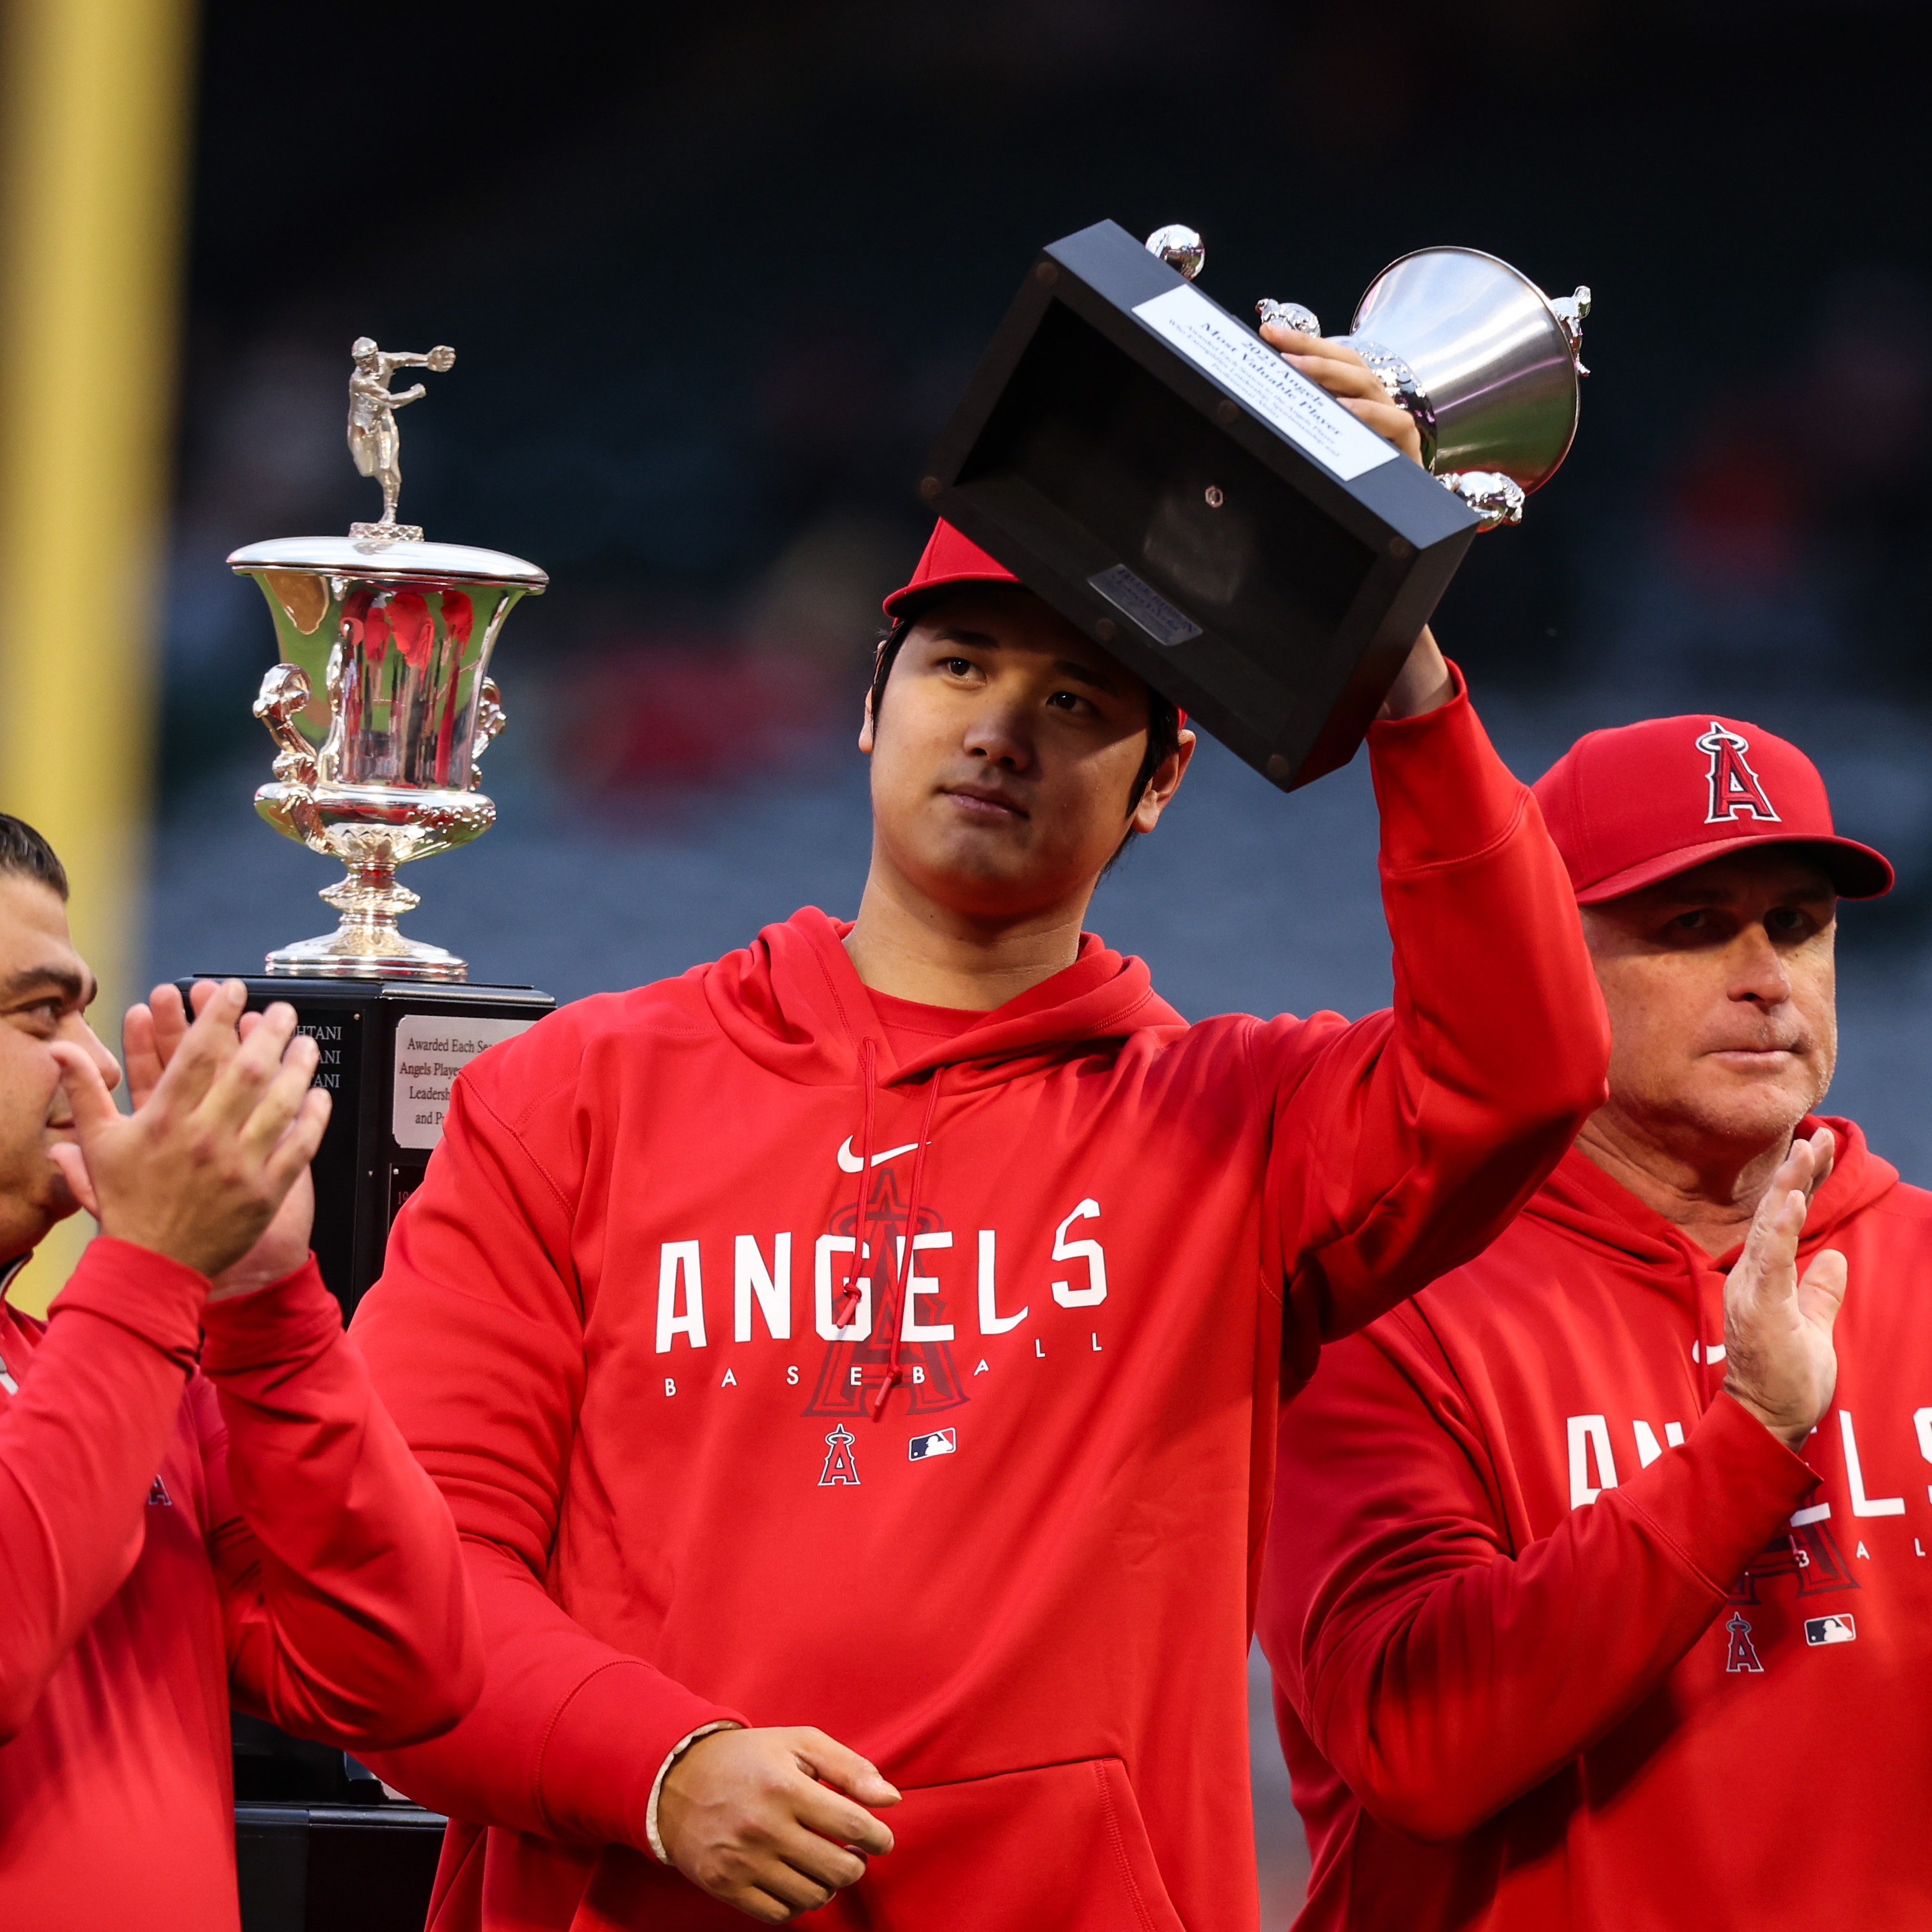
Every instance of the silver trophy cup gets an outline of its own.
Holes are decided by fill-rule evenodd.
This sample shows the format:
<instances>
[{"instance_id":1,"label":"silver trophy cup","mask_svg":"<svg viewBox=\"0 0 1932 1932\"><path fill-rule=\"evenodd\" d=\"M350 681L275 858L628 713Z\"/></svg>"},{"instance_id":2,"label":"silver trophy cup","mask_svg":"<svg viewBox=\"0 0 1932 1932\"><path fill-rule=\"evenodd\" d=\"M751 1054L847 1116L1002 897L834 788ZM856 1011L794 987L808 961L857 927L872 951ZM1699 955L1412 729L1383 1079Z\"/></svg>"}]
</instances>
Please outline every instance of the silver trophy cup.
<instances>
[{"instance_id":1,"label":"silver trophy cup","mask_svg":"<svg viewBox=\"0 0 1932 1932\"><path fill-rule=\"evenodd\" d=\"M541 593L548 579L535 565L497 552L422 541L422 530L394 520L399 470L394 410L422 391L390 395L383 386L394 366L448 368L454 356L445 348L419 356L386 356L364 338L356 344L350 436L358 466L383 485L385 512L378 524L353 525L350 536L278 539L238 550L227 561L261 587L273 616L280 660L266 674L254 710L279 746L272 782L256 794L257 812L279 831L343 863L347 877L320 895L342 915L335 931L268 954L268 974L464 981L468 967L452 952L407 938L396 922L419 898L395 878L398 866L467 843L494 822L494 803L478 790L478 759L505 720L488 664L508 613L524 596Z\"/></svg>"},{"instance_id":2,"label":"silver trophy cup","mask_svg":"<svg viewBox=\"0 0 1932 1932\"><path fill-rule=\"evenodd\" d=\"M1475 249L1446 247L1417 250L1394 262L1369 285L1343 341L1358 351L1388 392L1417 422L1425 466L1476 508L1486 529L1520 521L1525 497L1552 476L1569 450L1578 421L1582 324L1592 304L1588 286L1554 299L1509 264ZM1319 334L1319 320L1302 305L1264 300L1256 305L1260 318Z\"/></svg>"},{"instance_id":3,"label":"silver trophy cup","mask_svg":"<svg viewBox=\"0 0 1932 1932\"><path fill-rule=\"evenodd\" d=\"M1414 251L1390 264L1368 286L1342 341L1358 351L1388 393L1418 423L1424 466L1477 511L1484 529L1520 522L1525 498L1553 475L1569 450L1578 422L1582 325L1591 309L1591 290L1580 285L1570 296L1552 298L1512 266L1478 250L1444 246ZM1204 266L1205 250L1198 232L1174 224L1150 234L1145 246L1192 280ZM1305 305L1264 298L1256 304L1259 319L1319 336L1320 320Z\"/></svg>"}]
</instances>

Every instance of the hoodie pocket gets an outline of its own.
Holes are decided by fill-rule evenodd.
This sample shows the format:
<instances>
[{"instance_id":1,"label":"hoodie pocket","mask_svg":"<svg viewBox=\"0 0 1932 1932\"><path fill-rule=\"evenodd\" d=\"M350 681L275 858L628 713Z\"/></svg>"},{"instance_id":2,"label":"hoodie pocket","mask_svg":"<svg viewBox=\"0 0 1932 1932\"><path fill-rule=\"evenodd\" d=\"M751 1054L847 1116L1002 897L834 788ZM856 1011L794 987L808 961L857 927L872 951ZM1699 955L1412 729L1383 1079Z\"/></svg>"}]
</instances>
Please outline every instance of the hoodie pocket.
<instances>
[{"instance_id":1,"label":"hoodie pocket","mask_svg":"<svg viewBox=\"0 0 1932 1932\"><path fill-rule=\"evenodd\" d=\"M1124 1763L1112 1757L1036 1767L947 1784L902 1787L902 1802L883 1814L896 1836L894 1851L872 1862L866 1877L798 1922L813 1932L1186 1932L1166 1890ZM749 1922L643 1854L622 1846L604 1846L574 1916L491 1913L485 1900L484 1927L567 1925L578 1932L733 1932ZM492 1838L514 1841L518 1834L493 1832Z\"/></svg>"},{"instance_id":2,"label":"hoodie pocket","mask_svg":"<svg viewBox=\"0 0 1932 1932\"><path fill-rule=\"evenodd\" d=\"M963 1782L903 1789L903 1802L886 1814L896 1844L855 1889L854 1921L887 1932L1181 1932L1185 1930L1166 1891L1123 1762L1109 1757L1022 1769Z\"/></svg>"}]
</instances>

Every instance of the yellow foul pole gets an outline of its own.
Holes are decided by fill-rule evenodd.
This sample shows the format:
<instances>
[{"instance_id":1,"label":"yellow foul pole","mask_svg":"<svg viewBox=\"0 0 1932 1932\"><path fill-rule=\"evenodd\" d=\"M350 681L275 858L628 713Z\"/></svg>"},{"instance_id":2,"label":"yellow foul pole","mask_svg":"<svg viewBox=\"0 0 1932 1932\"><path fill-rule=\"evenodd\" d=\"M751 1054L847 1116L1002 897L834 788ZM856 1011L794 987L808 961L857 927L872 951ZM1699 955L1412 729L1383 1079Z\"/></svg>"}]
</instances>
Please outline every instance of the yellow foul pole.
<instances>
[{"instance_id":1,"label":"yellow foul pole","mask_svg":"<svg viewBox=\"0 0 1932 1932\"><path fill-rule=\"evenodd\" d=\"M184 154L191 79L193 0L8 0L0 64L0 808L33 823L49 838L70 872L75 938L103 982L100 1029L112 1041L138 962L138 914L152 777L160 562L175 386ZM14 1287L13 1300L38 1308L57 1288L90 1224L82 1217L58 1230Z\"/></svg>"}]
</instances>

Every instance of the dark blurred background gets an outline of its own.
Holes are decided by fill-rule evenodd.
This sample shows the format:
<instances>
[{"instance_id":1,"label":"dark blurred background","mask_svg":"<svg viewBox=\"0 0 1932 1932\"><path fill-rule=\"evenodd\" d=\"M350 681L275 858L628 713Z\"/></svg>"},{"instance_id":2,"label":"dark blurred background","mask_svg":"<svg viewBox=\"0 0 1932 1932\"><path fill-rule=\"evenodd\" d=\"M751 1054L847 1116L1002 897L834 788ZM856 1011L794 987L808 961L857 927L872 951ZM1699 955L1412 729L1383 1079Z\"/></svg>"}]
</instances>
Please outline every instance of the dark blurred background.
<instances>
[{"instance_id":1,"label":"dark blurred background","mask_svg":"<svg viewBox=\"0 0 1932 1932\"><path fill-rule=\"evenodd\" d=\"M204 14L185 375L167 622L165 794L148 921L151 972L248 968L266 949L334 923L311 896L335 868L271 834L248 803L272 756L248 706L272 650L266 612L221 560L244 542L340 529L378 507L343 447L349 341L457 347L458 363L404 418L403 513L435 538L502 548L542 563L554 587L512 619L494 664L512 723L485 766L501 821L478 845L413 870L416 934L466 952L478 979L532 982L566 998L680 970L808 900L850 914L866 858L864 772L851 744L879 596L908 571L927 527L910 485L1037 247L1105 216L1138 232L1184 220L1207 238L1204 290L1240 314L1264 293L1309 302L1337 332L1376 271L1412 247L1464 242L1503 255L1555 292L1592 285L1582 425L1572 458L1517 530L1482 538L1437 618L1508 758L1533 777L1581 730L1660 712L1719 708L1797 737L1825 766L1844 825L1899 862L1899 892L1844 922L1845 1052L1838 1100L1915 1179L1932 1183L1932 1139L1918 1102L1932 1076L1932 656L1922 586L1931 371L1918 9L1877 1L1324 7L1029 0L611 6L212 0ZM1370 802L1360 766L1288 799L1210 746L1175 813L1104 888L1095 919L1186 1010L1370 1009L1388 990ZM1270 1924L1298 1898L1300 1841L1258 1703L1256 1794Z\"/></svg>"}]
</instances>

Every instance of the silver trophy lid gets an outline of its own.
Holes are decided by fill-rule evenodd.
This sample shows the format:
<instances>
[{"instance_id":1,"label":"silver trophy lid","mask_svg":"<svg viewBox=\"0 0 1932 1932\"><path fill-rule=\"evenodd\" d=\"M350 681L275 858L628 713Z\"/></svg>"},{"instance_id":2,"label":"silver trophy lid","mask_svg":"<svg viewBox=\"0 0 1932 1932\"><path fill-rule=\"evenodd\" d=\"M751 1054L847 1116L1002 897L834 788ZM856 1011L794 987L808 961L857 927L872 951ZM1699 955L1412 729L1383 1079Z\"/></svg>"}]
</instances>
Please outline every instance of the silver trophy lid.
<instances>
[{"instance_id":1,"label":"silver trophy lid","mask_svg":"<svg viewBox=\"0 0 1932 1932\"><path fill-rule=\"evenodd\" d=\"M548 586L548 574L536 565L512 555L464 545L418 541L375 542L352 536L311 536L271 540L248 545L230 554L226 561L238 573L262 570L307 570L367 582L486 582L518 585L528 594L538 594Z\"/></svg>"}]
</instances>

